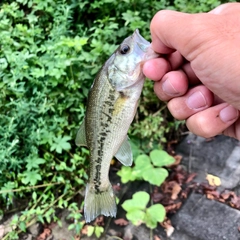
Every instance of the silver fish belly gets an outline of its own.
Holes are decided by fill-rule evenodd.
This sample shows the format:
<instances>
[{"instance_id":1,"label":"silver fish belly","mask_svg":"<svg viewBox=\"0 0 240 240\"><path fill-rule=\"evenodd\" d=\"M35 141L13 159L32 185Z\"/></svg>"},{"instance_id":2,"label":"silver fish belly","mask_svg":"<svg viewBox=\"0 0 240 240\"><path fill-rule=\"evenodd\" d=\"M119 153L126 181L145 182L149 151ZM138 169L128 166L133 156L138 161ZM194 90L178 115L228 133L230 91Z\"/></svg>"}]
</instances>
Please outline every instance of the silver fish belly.
<instances>
[{"instance_id":1,"label":"silver fish belly","mask_svg":"<svg viewBox=\"0 0 240 240\"><path fill-rule=\"evenodd\" d=\"M108 176L109 172L110 163L114 155L123 165L130 166L132 163L132 153L127 134L130 125L134 118L138 102L142 89L145 77L142 73L142 63L146 60L158 56L150 49L150 43L145 40L136 30L133 35L125 39L119 47L105 63L97 76L89 93L86 115L76 137L76 144L79 146L87 146L90 151L90 177L87 184L84 205L84 213L86 222L90 222L100 215L115 217L117 209L113 190Z\"/></svg>"}]
</instances>

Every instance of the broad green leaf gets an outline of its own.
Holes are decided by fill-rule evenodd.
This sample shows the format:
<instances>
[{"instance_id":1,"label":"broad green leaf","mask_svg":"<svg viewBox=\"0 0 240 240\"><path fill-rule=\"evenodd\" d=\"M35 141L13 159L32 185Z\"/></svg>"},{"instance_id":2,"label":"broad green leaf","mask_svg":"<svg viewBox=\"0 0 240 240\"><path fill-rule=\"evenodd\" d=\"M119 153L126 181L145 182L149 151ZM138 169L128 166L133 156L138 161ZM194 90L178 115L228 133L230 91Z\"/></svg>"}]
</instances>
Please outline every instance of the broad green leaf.
<instances>
[{"instance_id":1,"label":"broad green leaf","mask_svg":"<svg viewBox=\"0 0 240 240\"><path fill-rule=\"evenodd\" d=\"M98 239L104 231L104 228L100 226L95 226L95 234L97 237Z\"/></svg>"},{"instance_id":2,"label":"broad green leaf","mask_svg":"<svg viewBox=\"0 0 240 240\"><path fill-rule=\"evenodd\" d=\"M155 166L161 167L162 166L166 166L174 163L175 161L176 160L165 151L161 150L154 150L150 152L150 156L151 160Z\"/></svg>"},{"instance_id":3,"label":"broad green leaf","mask_svg":"<svg viewBox=\"0 0 240 240\"><path fill-rule=\"evenodd\" d=\"M135 225L139 225L143 222L145 215L145 214L142 210L136 209L135 210L128 212L127 212L126 216L129 221L130 221Z\"/></svg>"},{"instance_id":4,"label":"broad green leaf","mask_svg":"<svg viewBox=\"0 0 240 240\"><path fill-rule=\"evenodd\" d=\"M57 223L60 228L62 228L63 225L61 220L57 220Z\"/></svg>"},{"instance_id":5,"label":"broad green leaf","mask_svg":"<svg viewBox=\"0 0 240 240\"><path fill-rule=\"evenodd\" d=\"M80 232L83 227L84 224L80 221L78 222L77 222L75 227L75 231L77 235L80 235Z\"/></svg>"},{"instance_id":6,"label":"broad green leaf","mask_svg":"<svg viewBox=\"0 0 240 240\"><path fill-rule=\"evenodd\" d=\"M32 159L30 158L26 161L28 162L26 168L27 166L27 168L29 171L34 168L39 168L40 163L41 164L43 164L47 161L45 159L41 158L34 158Z\"/></svg>"},{"instance_id":7,"label":"broad green leaf","mask_svg":"<svg viewBox=\"0 0 240 240\"><path fill-rule=\"evenodd\" d=\"M150 168L152 168L152 163L151 165L150 159L147 155L141 154L143 155L139 155L135 161L135 165L134 170L137 171L136 175L142 175L142 173L146 170Z\"/></svg>"},{"instance_id":8,"label":"broad green leaf","mask_svg":"<svg viewBox=\"0 0 240 240\"><path fill-rule=\"evenodd\" d=\"M21 221L19 225L18 223L18 225L21 230L21 231L26 232L26 223L22 221Z\"/></svg>"},{"instance_id":9,"label":"broad green leaf","mask_svg":"<svg viewBox=\"0 0 240 240\"><path fill-rule=\"evenodd\" d=\"M92 236L92 235L94 232L94 227L89 225L87 228L87 235L88 237Z\"/></svg>"},{"instance_id":10,"label":"broad green leaf","mask_svg":"<svg viewBox=\"0 0 240 240\"><path fill-rule=\"evenodd\" d=\"M164 219L166 214L166 211L163 205L161 204L155 204L153 205L146 210L146 217L147 217L153 221L158 222L163 222Z\"/></svg>"},{"instance_id":11,"label":"broad green leaf","mask_svg":"<svg viewBox=\"0 0 240 240\"><path fill-rule=\"evenodd\" d=\"M160 186L165 180L168 175L168 171L166 169L162 168L150 168L152 169L148 169L144 171L143 175L143 179L154 185Z\"/></svg>"},{"instance_id":12,"label":"broad green leaf","mask_svg":"<svg viewBox=\"0 0 240 240\"><path fill-rule=\"evenodd\" d=\"M61 154L62 152L62 150L69 150L71 147L70 143L68 141L72 138L68 136L61 137L61 136L56 137L58 138L54 138L54 141L50 149L50 151L54 151L54 150L59 153Z\"/></svg>"},{"instance_id":13,"label":"broad green leaf","mask_svg":"<svg viewBox=\"0 0 240 240\"><path fill-rule=\"evenodd\" d=\"M38 182L37 181L42 179L40 174L38 172L34 171L25 171L23 174L24 178L22 178L22 183L26 185L29 183L33 186L34 185Z\"/></svg>"},{"instance_id":14,"label":"broad green leaf","mask_svg":"<svg viewBox=\"0 0 240 240\"><path fill-rule=\"evenodd\" d=\"M71 230L75 228L75 224L73 223L68 226L68 230Z\"/></svg>"},{"instance_id":15,"label":"broad green leaf","mask_svg":"<svg viewBox=\"0 0 240 240\"><path fill-rule=\"evenodd\" d=\"M131 167L122 166L121 171L120 169L117 173L117 175L121 177L121 181L122 183L126 183L130 181L134 181L136 179L132 173L132 171L133 171Z\"/></svg>"},{"instance_id":16,"label":"broad green leaf","mask_svg":"<svg viewBox=\"0 0 240 240\"><path fill-rule=\"evenodd\" d=\"M37 196L36 192L34 191L32 194L32 198L34 201L35 202L36 202Z\"/></svg>"},{"instance_id":17,"label":"broad green leaf","mask_svg":"<svg viewBox=\"0 0 240 240\"><path fill-rule=\"evenodd\" d=\"M132 199L126 200L122 205L123 209L128 212L138 209L140 209L144 210L146 207L149 201L150 197L148 193L141 191L138 192L134 194L133 195Z\"/></svg>"}]
</instances>

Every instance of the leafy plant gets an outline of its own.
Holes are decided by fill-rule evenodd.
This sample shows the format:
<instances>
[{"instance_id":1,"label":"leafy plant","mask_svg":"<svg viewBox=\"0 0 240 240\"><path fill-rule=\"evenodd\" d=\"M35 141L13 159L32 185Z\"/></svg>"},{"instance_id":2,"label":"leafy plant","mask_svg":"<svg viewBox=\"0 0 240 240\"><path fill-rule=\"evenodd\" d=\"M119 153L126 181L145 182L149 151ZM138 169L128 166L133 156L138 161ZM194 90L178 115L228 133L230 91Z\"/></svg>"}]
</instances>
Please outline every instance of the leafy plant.
<instances>
[{"instance_id":1,"label":"leafy plant","mask_svg":"<svg viewBox=\"0 0 240 240\"><path fill-rule=\"evenodd\" d=\"M150 152L149 156L145 154L139 155L134 162L135 164L133 168L122 166L121 170L117 174L121 177L121 181L124 183L131 181L140 180L144 180L148 182L153 185L160 186L164 182L168 175L168 171L164 167L173 164L175 161L175 159L163 150L159 150L155 149ZM165 208L160 204L155 204L147 208L147 205L150 199L150 197L148 193L140 191L134 194L131 200L126 200L122 205L123 209L127 212L126 216L134 225L138 225L144 223L151 229L155 228L158 222L162 222L164 220L166 213Z\"/></svg>"},{"instance_id":2,"label":"leafy plant","mask_svg":"<svg viewBox=\"0 0 240 240\"><path fill-rule=\"evenodd\" d=\"M75 219L73 223L69 225L68 229L70 230L75 229L75 232L78 236L80 233L80 232L84 225L84 221L80 221L81 217L82 219L82 215L79 211L79 208L76 203L72 203L68 208L71 212L68 217L69 218Z\"/></svg>"},{"instance_id":3,"label":"leafy plant","mask_svg":"<svg viewBox=\"0 0 240 240\"><path fill-rule=\"evenodd\" d=\"M100 226L96 225L95 226L91 226L89 225L87 229L88 233L87 231L87 235L88 237L92 236L95 232L96 237L99 238L100 238L101 234L104 232L104 228Z\"/></svg>"},{"instance_id":4,"label":"leafy plant","mask_svg":"<svg viewBox=\"0 0 240 240\"><path fill-rule=\"evenodd\" d=\"M126 200L122 205L123 209L127 212L126 216L128 220L129 220L135 225L139 225L143 223L145 223L148 228L153 229L157 227L157 223L159 222L163 222L166 212L164 207L160 204L154 204L147 208L150 198L149 194L145 192L139 191L133 195L132 199Z\"/></svg>"},{"instance_id":5,"label":"leafy plant","mask_svg":"<svg viewBox=\"0 0 240 240\"><path fill-rule=\"evenodd\" d=\"M168 172L163 166L171 165L175 161L174 158L162 150L152 150L149 156L145 154L142 154L138 156L134 162L135 164L133 168L122 166L121 170L117 173L121 178L122 183L127 183L128 181L143 180L144 180L154 185L160 186L164 180L165 180L168 175Z\"/></svg>"}]
</instances>

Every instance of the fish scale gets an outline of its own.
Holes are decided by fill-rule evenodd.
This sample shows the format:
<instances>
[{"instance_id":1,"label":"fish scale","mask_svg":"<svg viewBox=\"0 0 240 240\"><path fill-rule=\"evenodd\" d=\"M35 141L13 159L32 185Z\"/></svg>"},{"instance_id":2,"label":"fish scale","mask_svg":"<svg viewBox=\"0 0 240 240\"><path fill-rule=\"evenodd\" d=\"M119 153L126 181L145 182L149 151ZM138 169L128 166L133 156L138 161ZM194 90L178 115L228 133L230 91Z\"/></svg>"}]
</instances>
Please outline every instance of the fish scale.
<instances>
[{"instance_id":1,"label":"fish scale","mask_svg":"<svg viewBox=\"0 0 240 240\"><path fill-rule=\"evenodd\" d=\"M105 63L99 72L89 92L85 118L78 132L75 143L79 146L87 146L90 151L90 177L86 187L86 191L84 203L84 213L86 222L90 222L101 214L114 217L116 216L116 207L115 198L108 174L111 160L115 156L123 165L130 166L132 163L132 154L130 145L128 139L127 133L135 114L145 77L142 72L142 63L146 60L158 56L151 48L149 43L139 34L137 29L133 35L125 39L123 42Z\"/></svg>"}]
</instances>

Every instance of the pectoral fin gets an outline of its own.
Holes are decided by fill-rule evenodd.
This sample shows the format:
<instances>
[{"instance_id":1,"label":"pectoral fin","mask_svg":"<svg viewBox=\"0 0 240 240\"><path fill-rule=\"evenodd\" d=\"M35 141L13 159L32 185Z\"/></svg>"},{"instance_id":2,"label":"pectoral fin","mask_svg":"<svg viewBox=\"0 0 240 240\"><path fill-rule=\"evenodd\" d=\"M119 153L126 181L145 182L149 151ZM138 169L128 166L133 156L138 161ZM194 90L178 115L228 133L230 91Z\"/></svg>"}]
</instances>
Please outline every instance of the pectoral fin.
<instances>
[{"instance_id":1,"label":"pectoral fin","mask_svg":"<svg viewBox=\"0 0 240 240\"><path fill-rule=\"evenodd\" d=\"M115 156L123 165L127 166L131 166L133 161L133 158L130 144L128 140L128 136L126 136L126 137Z\"/></svg>"},{"instance_id":2,"label":"pectoral fin","mask_svg":"<svg viewBox=\"0 0 240 240\"><path fill-rule=\"evenodd\" d=\"M85 127L85 118L80 126L79 131L78 129L77 135L75 141L76 145L79 146L87 146L86 136Z\"/></svg>"}]
</instances>

